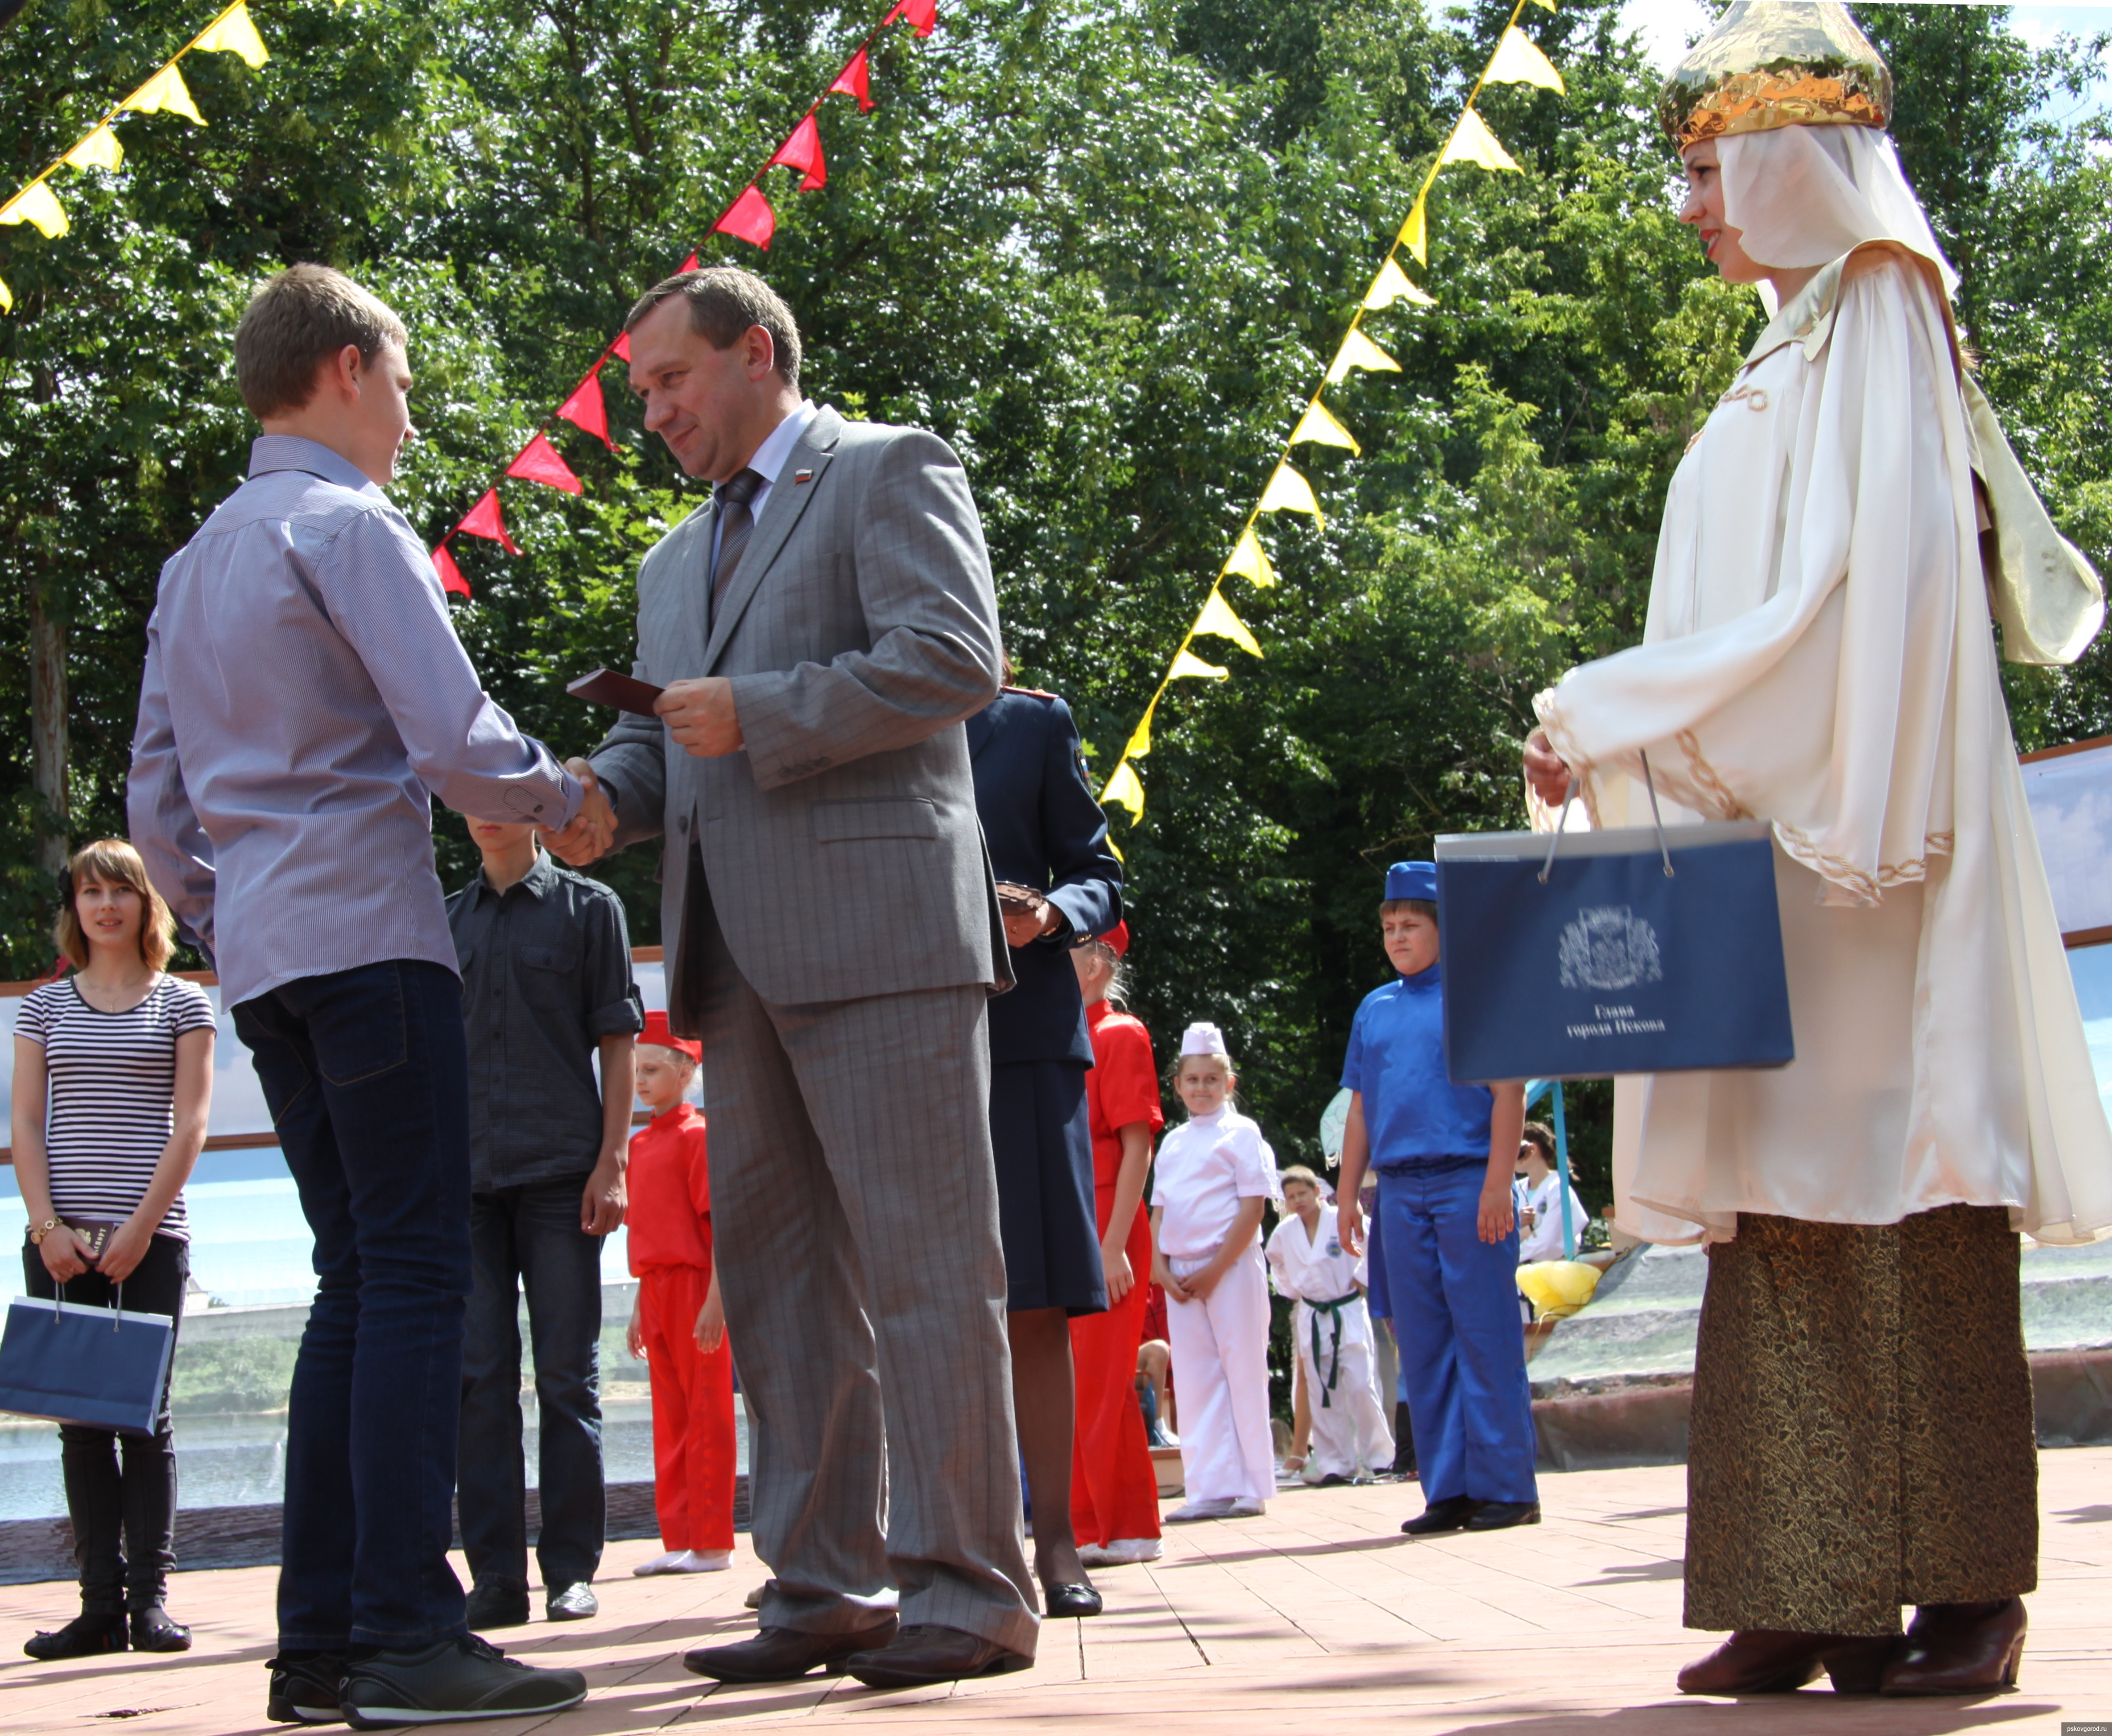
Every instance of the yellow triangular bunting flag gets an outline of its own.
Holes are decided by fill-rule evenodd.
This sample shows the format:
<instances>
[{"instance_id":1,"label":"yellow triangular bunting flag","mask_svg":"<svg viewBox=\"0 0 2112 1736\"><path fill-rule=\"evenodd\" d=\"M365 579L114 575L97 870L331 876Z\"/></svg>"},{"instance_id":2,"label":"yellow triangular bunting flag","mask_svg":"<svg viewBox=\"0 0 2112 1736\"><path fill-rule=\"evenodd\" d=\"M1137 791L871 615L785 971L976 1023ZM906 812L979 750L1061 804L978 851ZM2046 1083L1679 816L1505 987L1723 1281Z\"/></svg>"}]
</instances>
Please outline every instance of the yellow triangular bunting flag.
<instances>
[{"instance_id":1,"label":"yellow triangular bunting flag","mask_svg":"<svg viewBox=\"0 0 2112 1736\"><path fill-rule=\"evenodd\" d=\"M1151 726L1157 701L1155 695L1136 728L1124 751L1124 759L1136 759L1148 757L1151 750Z\"/></svg>"},{"instance_id":2,"label":"yellow triangular bunting flag","mask_svg":"<svg viewBox=\"0 0 2112 1736\"><path fill-rule=\"evenodd\" d=\"M1274 572L1267 554L1253 528L1249 526L1242 535L1224 569L1226 572L1246 576L1259 587L1273 587L1276 582Z\"/></svg>"},{"instance_id":3,"label":"yellow triangular bunting flag","mask_svg":"<svg viewBox=\"0 0 2112 1736\"><path fill-rule=\"evenodd\" d=\"M1405 276L1391 254L1383 264L1362 305L1368 311L1382 310L1403 298L1415 305L1436 306L1436 298L1421 289Z\"/></svg>"},{"instance_id":4,"label":"yellow triangular bunting flag","mask_svg":"<svg viewBox=\"0 0 2112 1736\"><path fill-rule=\"evenodd\" d=\"M1458 162L1472 162L1486 170L1519 172L1519 166L1513 160L1475 111L1470 108L1463 111L1459 121L1441 158L1441 165Z\"/></svg>"},{"instance_id":5,"label":"yellow triangular bunting flag","mask_svg":"<svg viewBox=\"0 0 2112 1736\"><path fill-rule=\"evenodd\" d=\"M1360 456L1361 447L1342 424L1323 406L1316 402L1309 405L1291 436L1291 443L1309 442L1345 448Z\"/></svg>"},{"instance_id":6,"label":"yellow triangular bunting flag","mask_svg":"<svg viewBox=\"0 0 2112 1736\"><path fill-rule=\"evenodd\" d=\"M1554 13L1558 11L1554 0L1537 0L1537 3L1542 6L1551 13Z\"/></svg>"},{"instance_id":7,"label":"yellow triangular bunting flag","mask_svg":"<svg viewBox=\"0 0 2112 1736\"><path fill-rule=\"evenodd\" d=\"M1190 677L1224 681L1229 677L1230 669L1208 663L1184 649L1177 654L1169 674L1168 681Z\"/></svg>"},{"instance_id":8,"label":"yellow triangular bunting flag","mask_svg":"<svg viewBox=\"0 0 2112 1736\"><path fill-rule=\"evenodd\" d=\"M64 162L78 168L98 167L114 172L121 167L123 156L122 147L113 131L107 125L98 128L84 138L65 155Z\"/></svg>"},{"instance_id":9,"label":"yellow triangular bunting flag","mask_svg":"<svg viewBox=\"0 0 2112 1736\"><path fill-rule=\"evenodd\" d=\"M1194 635L1208 635L1228 639L1256 658L1263 656L1260 645L1249 630L1242 623L1218 591L1213 589L1204 605L1193 630Z\"/></svg>"},{"instance_id":10,"label":"yellow triangular bunting flag","mask_svg":"<svg viewBox=\"0 0 2112 1736\"><path fill-rule=\"evenodd\" d=\"M1360 331L1354 329L1348 333L1325 378L1328 383L1339 383L1352 369L1400 371L1400 364Z\"/></svg>"},{"instance_id":11,"label":"yellow triangular bunting flag","mask_svg":"<svg viewBox=\"0 0 2112 1736\"><path fill-rule=\"evenodd\" d=\"M193 44L199 51L233 52L239 55L253 68L262 66L269 54L248 13L245 0L241 0Z\"/></svg>"},{"instance_id":12,"label":"yellow triangular bunting flag","mask_svg":"<svg viewBox=\"0 0 2112 1736\"><path fill-rule=\"evenodd\" d=\"M0 280L0 312L11 312L14 304L14 299L11 291L3 280Z\"/></svg>"},{"instance_id":13,"label":"yellow triangular bunting flag","mask_svg":"<svg viewBox=\"0 0 2112 1736\"><path fill-rule=\"evenodd\" d=\"M195 105L177 67L173 64L165 66L122 104L122 108L143 113L166 112L176 113L203 127L207 123Z\"/></svg>"},{"instance_id":14,"label":"yellow triangular bunting flag","mask_svg":"<svg viewBox=\"0 0 2112 1736\"><path fill-rule=\"evenodd\" d=\"M1396 245L1407 248L1426 268L1428 262L1425 197L1419 198L1405 221L1397 239Z\"/></svg>"},{"instance_id":15,"label":"yellow triangular bunting flag","mask_svg":"<svg viewBox=\"0 0 2112 1736\"><path fill-rule=\"evenodd\" d=\"M1258 512L1290 510L1310 513L1324 529L1324 522L1318 500L1307 480L1288 464L1280 465L1270 481L1257 508Z\"/></svg>"},{"instance_id":16,"label":"yellow triangular bunting flag","mask_svg":"<svg viewBox=\"0 0 2112 1736\"><path fill-rule=\"evenodd\" d=\"M70 226L66 213L49 187L41 180L25 186L0 210L0 224L14 225L27 221L39 230L48 238L56 238L67 233Z\"/></svg>"},{"instance_id":17,"label":"yellow triangular bunting flag","mask_svg":"<svg viewBox=\"0 0 2112 1736\"><path fill-rule=\"evenodd\" d=\"M1566 88L1560 74L1530 39L1514 26L1507 29L1484 75L1484 83L1523 83L1564 93Z\"/></svg>"},{"instance_id":18,"label":"yellow triangular bunting flag","mask_svg":"<svg viewBox=\"0 0 2112 1736\"><path fill-rule=\"evenodd\" d=\"M1145 801L1145 793L1140 780L1126 759L1118 765L1101 794L1099 800L1102 805L1117 804L1127 809L1131 815L1132 822L1140 819Z\"/></svg>"}]
</instances>

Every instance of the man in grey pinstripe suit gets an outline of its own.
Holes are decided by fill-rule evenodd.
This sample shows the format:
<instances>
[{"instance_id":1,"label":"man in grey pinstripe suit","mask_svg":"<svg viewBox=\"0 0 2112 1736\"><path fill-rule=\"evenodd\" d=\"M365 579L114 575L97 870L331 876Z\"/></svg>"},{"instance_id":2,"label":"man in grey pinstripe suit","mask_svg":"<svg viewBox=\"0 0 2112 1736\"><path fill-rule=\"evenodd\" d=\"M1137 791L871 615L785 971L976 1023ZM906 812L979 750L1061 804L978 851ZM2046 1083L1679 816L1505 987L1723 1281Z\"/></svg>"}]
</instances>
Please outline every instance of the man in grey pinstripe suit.
<instances>
[{"instance_id":1,"label":"man in grey pinstripe suit","mask_svg":"<svg viewBox=\"0 0 2112 1736\"><path fill-rule=\"evenodd\" d=\"M640 570L637 677L664 688L654 718L626 717L580 770L598 789L553 849L576 863L608 846L660 837L671 1025L703 1041L716 1244L731 1337L749 1409L755 1544L772 1572L757 1638L688 1654L697 1672L735 1681L786 1679L828 1665L879 1686L908 1686L1026 1666L1038 1625L1026 1561L1004 1321L1006 1290L987 1124L986 999L1013 980L977 818L963 721L991 702L1000 668L994 589L975 506L955 455L929 434L844 420L799 398L798 331L785 304L750 273L715 267L657 285L630 315L630 373L652 428L715 494L650 551Z\"/></svg>"}]
</instances>

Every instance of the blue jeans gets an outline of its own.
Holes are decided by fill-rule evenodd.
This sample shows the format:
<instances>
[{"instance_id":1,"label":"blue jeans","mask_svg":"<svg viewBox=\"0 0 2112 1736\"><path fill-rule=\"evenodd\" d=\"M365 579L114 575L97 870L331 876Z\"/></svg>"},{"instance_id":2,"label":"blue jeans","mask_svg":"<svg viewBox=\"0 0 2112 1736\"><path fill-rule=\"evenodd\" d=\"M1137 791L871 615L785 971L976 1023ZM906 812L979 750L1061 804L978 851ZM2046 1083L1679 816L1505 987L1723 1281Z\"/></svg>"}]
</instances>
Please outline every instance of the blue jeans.
<instances>
[{"instance_id":1,"label":"blue jeans","mask_svg":"<svg viewBox=\"0 0 2112 1736\"><path fill-rule=\"evenodd\" d=\"M601 1328L600 1238L580 1230L585 1173L579 1176L473 1195L470 1242L476 1274L463 1354L458 1497L461 1529L472 1577L526 1579L526 1542L518 1300L526 1289L539 1417L539 1476L541 1520L536 1555L544 1587L551 1590L593 1579L601 1556L606 1515L599 1383L599 1342Z\"/></svg>"},{"instance_id":2,"label":"blue jeans","mask_svg":"<svg viewBox=\"0 0 2112 1736\"><path fill-rule=\"evenodd\" d=\"M1413 1425L1413 1450L1427 1502L1468 1497L1479 1501L1527 1501L1536 1499L1536 1447L1515 1280L1519 1254L1517 1231L1493 1245L1479 1240L1478 1201L1487 1172L1485 1160L1453 1166L1381 1174L1377 1216L1400 1374Z\"/></svg>"},{"instance_id":3,"label":"blue jeans","mask_svg":"<svg viewBox=\"0 0 2112 1736\"><path fill-rule=\"evenodd\" d=\"M411 1648L466 1633L464 1592L449 1564L465 1299L471 1289L466 1043L458 977L429 961L394 960L293 982L236 1006L233 1023L250 1051L314 1237L318 1289L301 1342L289 1400L278 1620L282 1649Z\"/></svg>"}]
</instances>

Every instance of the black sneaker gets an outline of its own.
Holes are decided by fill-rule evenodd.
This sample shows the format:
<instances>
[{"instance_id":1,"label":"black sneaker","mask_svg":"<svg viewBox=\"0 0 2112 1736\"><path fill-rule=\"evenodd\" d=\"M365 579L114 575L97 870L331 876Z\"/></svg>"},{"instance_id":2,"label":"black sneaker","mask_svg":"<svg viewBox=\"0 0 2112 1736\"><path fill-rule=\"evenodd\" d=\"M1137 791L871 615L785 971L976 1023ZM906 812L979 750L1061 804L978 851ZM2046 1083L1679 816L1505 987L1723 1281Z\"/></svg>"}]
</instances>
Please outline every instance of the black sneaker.
<instances>
[{"instance_id":1,"label":"black sneaker","mask_svg":"<svg viewBox=\"0 0 2112 1736\"><path fill-rule=\"evenodd\" d=\"M340 1695L346 1668L345 1658L339 1653L314 1652L295 1657L273 1657L268 1665L271 1671L266 1715L273 1722L314 1724L342 1721L344 1715L340 1705Z\"/></svg>"},{"instance_id":2,"label":"black sneaker","mask_svg":"<svg viewBox=\"0 0 2112 1736\"><path fill-rule=\"evenodd\" d=\"M494 1575L476 1580L467 1600L466 1622L471 1633L528 1624L530 1619L530 1589L526 1581Z\"/></svg>"},{"instance_id":3,"label":"black sneaker","mask_svg":"<svg viewBox=\"0 0 2112 1736\"><path fill-rule=\"evenodd\" d=\"M347 1721L357 1729L547 1715L577 1706L586 1696L585 1678L577 1670L538 1669L506 1657L498 1649L472 1634L412 1650L389 1651L348 1665L341 1702Z\"/></svg>"}]
</instances>

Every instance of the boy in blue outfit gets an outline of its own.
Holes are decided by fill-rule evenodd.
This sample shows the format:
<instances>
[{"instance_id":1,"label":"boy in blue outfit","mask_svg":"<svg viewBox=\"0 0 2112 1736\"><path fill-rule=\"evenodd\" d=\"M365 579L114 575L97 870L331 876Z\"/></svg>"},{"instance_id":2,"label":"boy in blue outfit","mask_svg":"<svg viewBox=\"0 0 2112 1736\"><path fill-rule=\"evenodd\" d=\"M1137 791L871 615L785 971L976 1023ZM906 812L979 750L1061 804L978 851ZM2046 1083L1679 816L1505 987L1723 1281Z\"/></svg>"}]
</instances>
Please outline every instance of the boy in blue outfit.
<instances>
[{"instance_id":1,"label":"boy in blue outfit","mask_svg":"<svg viewBox=\"0 0 2112 1736\"><path fill-rule=\"evenodd\" d=\"M1385 948L1401 980L1372 991L1357 1012L1340 1083L1353 1093L1341 1160L1340 1236L1345 1247L1362 1246L1356 1200L1368 1164L1379 1177L1374 1235L1381 1247L1427 1509L1400 1528L1409 1535L1497 1529L1540 1521L1535 1467L1536 1448L1515 1283L1518 1246L1511 1183L1525 1114L1522 1082L1489 1087L1452 1084L1445 1070L1435 863L1413 861L1390 868L1381 914Z\"/></svg>"}]
</instances>

